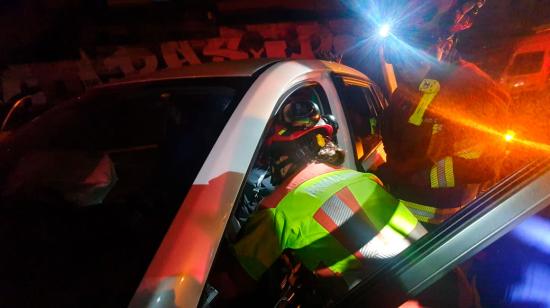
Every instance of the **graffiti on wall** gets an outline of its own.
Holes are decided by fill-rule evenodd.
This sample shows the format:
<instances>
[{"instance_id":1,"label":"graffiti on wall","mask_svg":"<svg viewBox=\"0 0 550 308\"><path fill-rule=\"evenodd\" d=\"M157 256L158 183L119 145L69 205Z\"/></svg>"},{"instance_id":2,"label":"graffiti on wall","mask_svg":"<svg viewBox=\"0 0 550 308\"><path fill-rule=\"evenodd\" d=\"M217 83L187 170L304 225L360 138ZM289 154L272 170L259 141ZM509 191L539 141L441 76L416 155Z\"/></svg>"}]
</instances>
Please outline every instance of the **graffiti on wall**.
<instances>
[{"instance_id":1,"label":"graffiti on wall","mask_svg":"<svg viewBox=\"0 0 550 308\"><path fill-rule=\"evenodd\" d=\"M77 94L89 87L122 79L147 75L156 71L209 62L216 62L254 58L337 59L353 46L363 34L361 29L352 19L339 19L325 22L261 24L230 28L220 27L218 37L196 40L187 40L163 42L158 46L127 46L99 47L92 52L81 51L80 61L63 61L48 63L37 63L21 65L11 65L1 73L1 98L6 101L30 89L39 89L34 91L40 100L60 100Z\"/></svg>"}]
</instances>

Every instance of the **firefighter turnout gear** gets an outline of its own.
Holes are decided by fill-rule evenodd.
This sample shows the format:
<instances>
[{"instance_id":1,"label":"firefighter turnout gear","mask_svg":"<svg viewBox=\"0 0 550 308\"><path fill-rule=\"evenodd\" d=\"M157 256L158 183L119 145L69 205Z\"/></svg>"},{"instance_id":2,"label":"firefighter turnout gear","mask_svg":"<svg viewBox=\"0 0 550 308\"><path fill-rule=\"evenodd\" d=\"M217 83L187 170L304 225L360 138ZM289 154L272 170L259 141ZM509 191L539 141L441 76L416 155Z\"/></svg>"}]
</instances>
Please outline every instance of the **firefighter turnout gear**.
<instances>
[{"instance_id":1,"label":"firefighter turnout gear","mask_svg":"<svg viewBox=\"0 0 550 308\"><path fill-rule=\"evenodd\" d=\"M311 163L279 185L274 193L262 200L261 209L251 217L240 240L234 247L235 253L241 264L251 277L258 279L278 258L287 249L292 250L306 268L315 273L318 277L329 276L341 276L349 284L354 280L352 272L372 270L377 261L394 256L407 247L413 241L424 235L426 231L404 204L385 191L377 177L372 174L337 168L325 164Z\"/></svg>"},{"instance_id":2,"label":"firefighter turnout gear","mask_svg":"<svg viewBox=\"0 0 550 308\"><path fill-rule=\"evenodd\" d=\"M418 89L402 86L396 90L384 115L381 129L388 162L379 175L389 188L392 195L416 205L409 208L416 214L418 219L424 222L439 223L457 211L466 203L475 197L481 186L499 179L501 164L505 155L505 142L496 132L505 132L508 126L508 95L484 73L474 65L461 60L457 65L441 63L431 69L427 78L422 81Z\"/></svg>"}]
</instances>

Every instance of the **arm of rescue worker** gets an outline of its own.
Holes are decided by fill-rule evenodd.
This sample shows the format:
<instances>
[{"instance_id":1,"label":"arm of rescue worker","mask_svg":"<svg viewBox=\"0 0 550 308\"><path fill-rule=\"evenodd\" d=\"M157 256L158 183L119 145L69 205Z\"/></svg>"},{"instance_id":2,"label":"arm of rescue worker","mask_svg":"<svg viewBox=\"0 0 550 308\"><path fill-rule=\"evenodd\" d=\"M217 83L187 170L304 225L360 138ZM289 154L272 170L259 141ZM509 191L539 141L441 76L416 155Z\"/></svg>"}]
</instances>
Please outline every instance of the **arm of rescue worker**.
<instances>
[{"instance_id":1,"label":"arm of rescue worker","mask_svg":"<svg viewBox=\"0 0 550 308\"><path fill-rule=\"evenodd\" d=\"M502 164L502 159L491 157L481 157L477 159L467 159L460 157L453 157L454 172L457 183L471 184L472 183L481 183L498 179L501 162Z\"/></svg>"},{"instance_id":2,"label":"arm of rescue worker","mask_svg":"<svg viewBox=\"0 0 550 308\"><path fill-rule=\"evenodd\" d=\"M258 281L262 275L280 256L284 248L278 235L276 227L276 222L275 217L276 209L262 209L252 215L245 227L244 233L240 240L234 246L234 252L240 264L248 274L249 276Z\"/></svg>"},{"instance_id":3,"label":"arm of rescue worker","mask_svg":"<svg viewBox=\"0 0 550 308\"><path fill-rule=\"evenodd\" d=\"M274 214L271 209L264 209L256 212L250 217L245 226L244 233L241 238L232 248L233 251L226 257L221 259L217 259L214 265L213 274L209 279L211 284L220 291L219 302L230 306L233 301L241 299L245 296L253 293L257 286L260 278L263 274L279 257L282 251L275 233Z\"/></svg>"},{"instance_id":4,"label":"arm of rescue worker","mask_svg":"<svg viewBox=\"0 0 550 308\"><path fill-rule=\"evenodd\" d=\"M472 184L481 184L490 181L496 180L498 177L500 162L499 158L490 157L466 158L458 156L446 156L433 164L430 169L424 172L422 177L427 179L431 188L450 188L463 185ZM426 180L419 179L423 182Z\"/></svg>"}]
</instances>

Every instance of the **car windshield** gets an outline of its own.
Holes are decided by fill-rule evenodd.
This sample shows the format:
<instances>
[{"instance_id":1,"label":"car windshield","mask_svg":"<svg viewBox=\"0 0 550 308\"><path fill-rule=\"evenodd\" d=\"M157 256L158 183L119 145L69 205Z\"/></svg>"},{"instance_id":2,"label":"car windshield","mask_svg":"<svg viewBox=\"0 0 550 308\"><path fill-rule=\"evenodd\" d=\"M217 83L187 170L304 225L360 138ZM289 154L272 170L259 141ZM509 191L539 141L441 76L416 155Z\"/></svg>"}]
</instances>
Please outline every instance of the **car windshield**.
<instances>
[{"instance_id":1,"label":"car windshield","mask_svg":"<svg viewBox=\"0 0 550 308\"><path fill-rule=\"evenodd\" d=\"M509 70L509 75L520 75L525 74L536 73L541 70L544 56L544 51L536 52L518 54L514 59L513 63Z\"/></svg>"},{"instance_id":2,"label":"car windshield","mask_svg":"<svg viewBox=\"0 0 550 308\"><path fill-rule=\"evenodd\" d=\"M68 303L85 300L92 306L122 306L128 303L181 202L221 132L252 80L248 78L202 78L115 85L94 90L73 101L62 103L0 140L0 218L2 250L2 280L10 284L1 284L1 298L19 303L26 294L34 293L29 303L54 302L62 298ZM23 268L33 268L33 272L21 273ZM50 285L47 290L41 286Z\"/></svg>"}]
</instances>

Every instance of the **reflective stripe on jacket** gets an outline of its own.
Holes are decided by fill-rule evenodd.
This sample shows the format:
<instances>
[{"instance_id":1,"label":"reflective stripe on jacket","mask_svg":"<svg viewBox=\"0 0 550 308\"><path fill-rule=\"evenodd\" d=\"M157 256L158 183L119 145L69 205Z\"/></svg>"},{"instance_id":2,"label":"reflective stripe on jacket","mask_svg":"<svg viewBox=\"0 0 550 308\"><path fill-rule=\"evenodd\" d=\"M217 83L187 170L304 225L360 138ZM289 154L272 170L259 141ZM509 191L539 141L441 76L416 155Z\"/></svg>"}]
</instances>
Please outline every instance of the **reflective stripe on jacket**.
<instances>
[{"instance_id":1,"label":"reflective stripe on jacket","mask_svg":"<svg viewBox=\"0 0 550 308\"><path fill-rule=\"evenodd\" d=\"M453 208L439 208L423 205L409 201L401 200L401 201L413 214L419 221L432 224L438 224L444 221L450 217L455 214L463 208L462 206Z\"/></svg>"},{"instance_id":2,"label":"reflective stripe on jacket","mask_svg":"<svg viewBox=\"0 0 550 308\"><path fill-rule=\"evenodd\" d=\"M453 161L452 157L448 156L435 163L432 167L430 171L430 178L431 188L451 188L455 186L455 179L453 167Z\"/></svg>"},{"instance_id":3,"label":"reflective stripe on jacket","mask_svg":"<svg viewBox=\"0 0 550 308\"><path fill-rule=\"evenodd\" d=\"M372 269L372 263L396 255L426 232L419 222L403 204L384 190L374 175L345 169L335 169L323 164L310 164L301 171L280 185L274 193L265 200L269 204L253 215L246 226L244 235L234 248L240 263L253 278L259 279L263 272L272 265L285 249L292 249L307 268L319 275L332 274L345 276L346 272ZM274 206L273 200L278 201Z\"/></svg>"}]
</instances>

